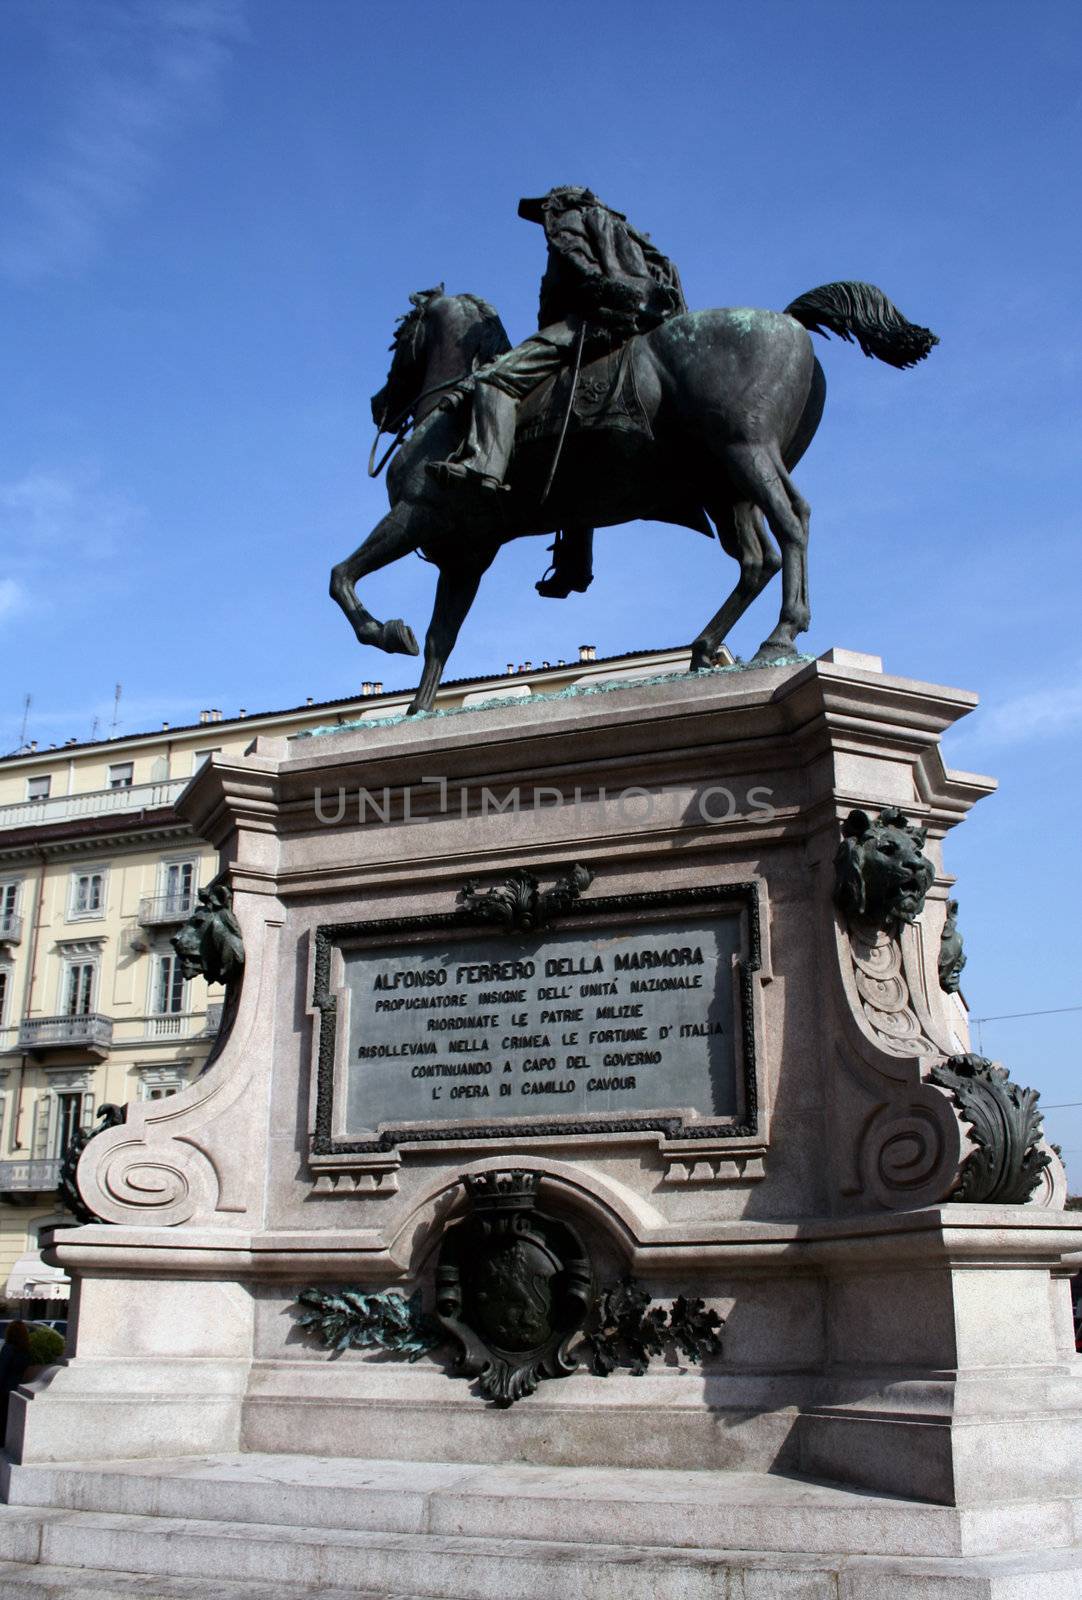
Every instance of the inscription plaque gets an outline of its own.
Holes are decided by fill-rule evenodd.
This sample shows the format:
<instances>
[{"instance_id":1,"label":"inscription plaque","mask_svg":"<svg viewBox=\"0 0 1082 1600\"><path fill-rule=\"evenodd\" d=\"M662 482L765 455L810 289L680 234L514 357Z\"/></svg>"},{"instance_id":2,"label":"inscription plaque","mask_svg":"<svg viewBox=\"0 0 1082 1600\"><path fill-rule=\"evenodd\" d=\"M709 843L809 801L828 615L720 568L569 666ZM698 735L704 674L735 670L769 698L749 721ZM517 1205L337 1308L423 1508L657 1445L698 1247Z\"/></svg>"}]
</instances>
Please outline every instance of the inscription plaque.
<instances>
[{"instance_id":1,"label":"inscription plaque","mask_svg":"<svg viewBox=\"0 0 1082 1600\"><path fill-rule=\"evenodd\" d=\"M345 983L350 992L347 1131L397 1122L439 1119L474 1120L495 1115L560 1114L678 1107L718 1117L736 1112L733 1036L733 962L740 945L739 917L677 923L651 923L629 931L557 932L526 941L487 936L456 941L453 947L355 952L345 959Z\"/></svg>"},{"instance_id":2,"label":"inscription plaque","mask_svg":"<svg viewBox=\"0 0 1082 1600\"><path fill-rule=\"evenodd\" d=\"M575 906L556 929L528 936L473 931L458 914L318 930L328 984L333 947L337 997L324 1013L315 1149L329 1154L380 1148L415 1138L454 1137L455 1124L467 1138L522 1130L656 1127L671 1134L745 1119L733 1134L748 1134L754 1117L748 980L758 957L757 905L753 885L598 900ZM612 916L617 905L634 907L636 915Z\"/></svg>"}]
</instances>

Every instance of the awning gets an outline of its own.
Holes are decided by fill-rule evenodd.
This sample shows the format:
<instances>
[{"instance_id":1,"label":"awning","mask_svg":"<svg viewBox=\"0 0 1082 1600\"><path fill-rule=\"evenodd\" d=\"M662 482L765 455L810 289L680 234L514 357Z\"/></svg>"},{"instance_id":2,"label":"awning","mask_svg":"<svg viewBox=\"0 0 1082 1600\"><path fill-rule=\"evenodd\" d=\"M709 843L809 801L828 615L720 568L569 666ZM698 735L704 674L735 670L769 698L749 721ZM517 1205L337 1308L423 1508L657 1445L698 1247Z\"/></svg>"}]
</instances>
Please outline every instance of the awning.
<instances>
[{"instance_id":1,"label":"awning","mask_svg":"<svg viewBox=\"0 0 1082 1600\"><path fill-rule=\"evenodd\" d=\"M47 1265L42 1259L38 1251L30 1251L21 1256L15 1263L6 1283L4 1292L7 1299L15 1301L31 1298L50 1299L67 1299L70 1292L70 1281L60 1268Z\"/></svg>"}]
</instances>

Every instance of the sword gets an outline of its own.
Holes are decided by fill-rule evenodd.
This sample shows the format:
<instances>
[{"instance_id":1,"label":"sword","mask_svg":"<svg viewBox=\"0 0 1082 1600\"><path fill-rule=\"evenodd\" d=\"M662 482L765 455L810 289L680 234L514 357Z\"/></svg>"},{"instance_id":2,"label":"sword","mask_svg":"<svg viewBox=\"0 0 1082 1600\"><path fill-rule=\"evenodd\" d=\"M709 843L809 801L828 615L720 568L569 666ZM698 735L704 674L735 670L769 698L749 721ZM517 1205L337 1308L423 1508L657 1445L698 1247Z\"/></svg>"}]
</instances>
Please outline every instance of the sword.
<instances>
[{"instance_id":1,"label":"sword","mask_svg":"<svg viewBox=\"0 0 1082 1600\"><path fill-rule=\"evenodd\" d=\"M562 453L576 394L586 330L586 324L584 320L580 328L575 350L569 398L562 426L547 481L539 503L544 506L550 493Z\"/></svg>"}]
</instances>

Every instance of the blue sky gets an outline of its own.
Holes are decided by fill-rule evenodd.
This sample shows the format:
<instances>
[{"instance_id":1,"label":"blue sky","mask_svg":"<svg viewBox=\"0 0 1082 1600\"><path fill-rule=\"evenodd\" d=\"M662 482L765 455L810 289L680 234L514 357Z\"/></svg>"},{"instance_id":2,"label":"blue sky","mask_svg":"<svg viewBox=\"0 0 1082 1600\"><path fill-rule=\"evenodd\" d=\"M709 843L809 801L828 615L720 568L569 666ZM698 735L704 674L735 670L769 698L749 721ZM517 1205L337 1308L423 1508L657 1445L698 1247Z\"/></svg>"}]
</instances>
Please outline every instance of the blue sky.
<instances>
[{"instance_id":1,"label":"blue sky","mask_svg":"<svg viewBox=\"0 0 1082 1600\"><path fill-rule=\"evenodd\" d=\"M411 290L440 281L493 299L515 339L532 331L543 252L539 230L515 218L516 199L559 182L588 182L678 261L691 304L776 306L832 278L868 278L943 339L927 364L901 375L836 342L820 349L830 385L825 420L797 478L812 507L810 651L841 645L881 653L889 670L979 690L983 708L948 739L948 760L1002 780L947 846L971 956L963 988L977 1016L1082 1005L1074 908L1082 888L1071 831L1081 776L1082 642L1078 549L1080 32L1076 5L970 0L890 7L867 0L628 3L415 0L399 7L338 0L5 0L0 19L0 88L6 156L0 176L0 302L5 348L0 437L0 749L16 745L25 693L33 695L29 736L59 742L111 721L114 684L122 682L121 732L190 719L203 704L255 710L352 693L366 676L406 685L409 664L361 650L325 593L329 569L384 511L383 486L367 482L368 396L383 383L390 331ZM733 582L719 549L689 532L639 524L600 534L595 588L562 606L533 595L544 549L527 540L500 555L451 663L455 677L572 653L588 640L603 654L690 640ZM1081 1099L1082 1012L983 1025L983 1045L1053 1102ZM376 614L403 614L420 633L430 611L433 570L416 560L370 580L364 595ZM732 647L749 655L777 618L774 586L735 630ZM1049 1113L1048 1130L1072 1152L1082 1188L1082 1110Z\"/></svg>"}]
</instances>

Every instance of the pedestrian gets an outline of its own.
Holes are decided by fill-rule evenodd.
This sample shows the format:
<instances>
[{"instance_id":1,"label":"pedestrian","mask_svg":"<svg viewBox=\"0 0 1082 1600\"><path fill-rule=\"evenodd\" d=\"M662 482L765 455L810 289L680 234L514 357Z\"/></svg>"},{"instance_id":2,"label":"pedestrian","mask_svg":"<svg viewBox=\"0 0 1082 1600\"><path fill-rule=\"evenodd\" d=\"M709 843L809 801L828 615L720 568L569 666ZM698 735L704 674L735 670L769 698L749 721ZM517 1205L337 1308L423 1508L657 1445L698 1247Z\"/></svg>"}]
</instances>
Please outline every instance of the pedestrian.
<instances>
[{"instance_id":1,"label":"pedestrian","mask_svg":"<svg viewBox=\"0 0 1082 1600\"><path fill-rule=\"evenodd\" d=\"M29 1331L24 1321L16 1320L9 1325L4 1341L0 1348L0 1447L6 1437L6 1427L10 1392L21 1383L32 1362Z\"/></svg>"}]
</instances>

